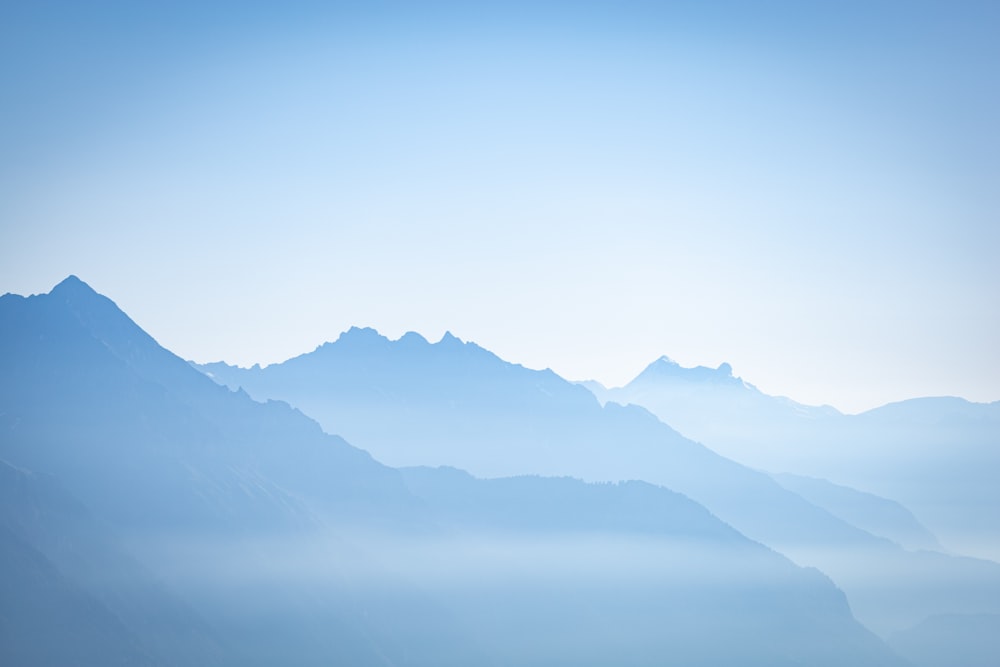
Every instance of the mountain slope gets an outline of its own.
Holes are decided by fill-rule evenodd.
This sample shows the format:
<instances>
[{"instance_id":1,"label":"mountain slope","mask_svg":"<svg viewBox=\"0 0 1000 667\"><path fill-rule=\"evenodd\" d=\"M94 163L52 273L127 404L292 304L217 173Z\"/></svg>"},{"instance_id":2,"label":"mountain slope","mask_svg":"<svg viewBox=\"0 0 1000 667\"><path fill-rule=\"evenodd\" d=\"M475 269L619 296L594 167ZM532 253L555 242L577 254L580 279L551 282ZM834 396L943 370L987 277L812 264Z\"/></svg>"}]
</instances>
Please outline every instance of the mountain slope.
<instances>
[{"instance_id":1,"label":"mountain slope","mask_svg":"<svg viewBox=\"0 0 1000 667\"><path fill-rule=\"evenodd\" d=\"M7 602L31 600L26 609L38 610L38 618L29 618L24 610L4 617L23 624L18 634L20 658L4 664L71 664L75 654L80 664L235 664L224 659L232 647L224 647L204 620L164 588L161 582L131 557L109 528L94 519L81 504L67 494L53 479L36 475L0 461L0 527L7 550L0 560L4 574L17 589L6 596ZM114 657L90 655L98 649L134 655ZM93 637L92 624L104 624L104 636ZM63 637L62 641L41 640L37 633L44 627L44 637ZM3 641L0 645L10 651L16 643ZM56 645L63 656L47 655ZM63 598L58 603L49 599L55 596ZM76 634L64 637L67 630Z\"/></svg>"},{"instance_id":2,"label":"mountain slope","mask_svg":"<svg viewBox=\"0 0 1000 667\"><path fill-rule=\"evenodd\" d=\"M121 665L150 666L158 664L141 648L140 644L107 608L77 585L63 577L50 561L0 523L0 647L0 662L6 665Z\"/></svg>"},{"instance_id":3,"label":"mountain slope","mask_svg":"<svg viewBox=\"0 0 1000 667\"><path fill-rule=\"evenodd\" d=\"M829 406L817 407L803 405L786 398L769 396L733 374L730 364L723 364L715 369L704 367L685 368L665 356L651 363L626 386L618 388L605 388L593 383L586 384L603 402L641 405L688 437L708 445L726 456L756 468L779 472L785 471L780 465L790 453L774 447L767 439L759 438L762 432L782 431L780 443L792 448L806 434L836 421L841 414ZM807 457L810 453L804 448L800 455Z\"/></svg>"},{"instance_id":4,"label":"mountain slope","mask_svg":"<svg viewBox=\"0 0 1000 667\"><path fill-rule=\"evenodd\" d=\"M910 550L920 550L925 549L942 551L942 547L934 536L904 507L894 501L831 483L825 480L783 473L771 475L778 483L834 515L873 534L890 540Z\"/></svg>"},{"instance_id":5,"label":"mountain slope","mask_svg":"<svg viewBox=\"0 0 1000 667\"><path fill-rule=\"evenodd\" d=\"M586 484L570 478L521 477L478 480L456 469L402 468L408 488L432 507L448 529L474 538L459 543L460 552L488 551L497 562L490 571L500 585L484 587L476 581L466 593L487 598L490 622L506 624L519 635L531 637L541 627L569 638L560 653L573 656L573 664L614 664L621 659L623 646L633 647L651 664L744 664L763 654L765 664L837 664L844 652L874 653L890 664L896 659L883 652L874 636L845 624L849 609L843 595L817 597L813 588L829 581L814 569L801 570L762 545L744 540L732 528L712 518L704 508L685 497L648 483ZM508 587L522 585L507 578L524 570L526 561L531 561L530 575L545 592L581 602L553 627L545 596L534 607L510 609ZM610 640L592 645L574 632L584 618L595 619L592 632ZM552 657L520 655L511 664L552 664ZM484 536L484 529L494 535L523 536L498 542ZM494 645L490 650L502 655L511 651L508 646ZM766 637L783 636L781 644L766 644ZM794 609L792 616L773 613L778 609ZM607 622L622 615L628 620L624 624Z\"/></svg>"}]
</instances>

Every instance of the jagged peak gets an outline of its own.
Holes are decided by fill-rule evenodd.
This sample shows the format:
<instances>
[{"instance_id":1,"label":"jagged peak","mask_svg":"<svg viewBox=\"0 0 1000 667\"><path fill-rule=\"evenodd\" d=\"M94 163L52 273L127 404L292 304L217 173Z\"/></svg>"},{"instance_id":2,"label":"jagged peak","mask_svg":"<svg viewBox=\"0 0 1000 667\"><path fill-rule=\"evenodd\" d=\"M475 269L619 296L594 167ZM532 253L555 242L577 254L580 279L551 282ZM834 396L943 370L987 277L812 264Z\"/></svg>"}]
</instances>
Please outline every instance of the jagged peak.
<instances>
[{"instance_id":1,"label":"jagged peak","mask_svg":"<svg viewBox=\"0 0 1000 667\"><path fill-rule=\"evenodd\" d=\"M690 381L701 381L724 382L738 379L733 376L732 366L727 362L723 362L716 369L704 366L684 367L664 354L647 366L633 381L654 381L658 378L667 378Z\"/></svg>"}]
</instances>

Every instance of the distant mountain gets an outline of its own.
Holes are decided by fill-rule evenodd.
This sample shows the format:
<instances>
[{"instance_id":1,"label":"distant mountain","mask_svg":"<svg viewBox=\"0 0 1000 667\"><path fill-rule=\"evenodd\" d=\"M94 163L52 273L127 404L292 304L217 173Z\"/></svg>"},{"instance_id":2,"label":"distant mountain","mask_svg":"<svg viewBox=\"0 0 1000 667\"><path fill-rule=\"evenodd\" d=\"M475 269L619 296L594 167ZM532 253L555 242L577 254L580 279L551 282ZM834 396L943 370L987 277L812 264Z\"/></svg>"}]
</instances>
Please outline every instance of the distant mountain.
<instances>
[{"instance_id":1,"label":"distant mountain","mask_svg":"<svg viewBox=\"0 0 1000 667\"><path fill-rule=\"evenodd\" d=\"M732 374L728 364L717 369L685 368L661 357L623 388L605 389L595 384L586 385L603 401L643 406L684 434L729 457L756 468L821 478L895 500L910 509L948 548L1000 560L1000 487L993 482L1000 471L1000 403L976 404L956 398L921 398L892 404L857 415L844 415L829 407L807 407L785 398L769 396Z\"/></svg>"},{"instance_id":2,"label":"distant mountain","mask_svg":"<svg viewBox=\"0 0 1000 667\"><path fill-rule=\"evenodd\" d=\"M919 522L909 510L894 501L819 479L783 473L771 475L778 483L834 515L874 535L886 538L908 549L915 550L943 550L936 537Z\"/></svg>"},{"instance_id":3,"label":"distant mountain","mask_svg":"<svg viewBox=\"0 0 1000 667\"><path fill-rule=\"evenodd\" d=\"M853 619L842 594L825 578L744 537L689 499L650 484L590 485L575 480L534 478L482 481L453 470L394 470L347 444L282 402L259 403L210 381L160 346L106 299L72 277L44 296L0 298L0 470L0 584L0 657L12 664L469 665L652 665L672 661L688 665L901 665L897 657ZM574 397L597 403L580 388L570 388Z\"/></svg>"},{"instance_id":4,"label":"distant mountain","mask_svg":"<svg viewBox=\"0 0 1000 667\"><path fill-rule=\"evenodd\" d=\"M596 383L583 383L604 403L635 404L645 407L686 436L710 446L722 454L753 467L778 472L785 472L781 465L789 454L760 438L760 432L781 429L781 442L792 448L805 435L842 417L841 413L829 406L815 407L797 403L787 398L769 396L733 374L731 365L725 363L714 369L701 366L686 369L664 355L653 362L625 387L608 389ZM811 454L804 447L799 456L807 457Z\"/></svg>"},{"instance_id":5,"label":"distant mountain","mask_svg":"<svg viewBox=\"0 0 1000 667\"><path fill-rule=\"evenodd\" d=\"M818 567L843 587L857 616L880 634L907 627L932 614L956 610L975 612L1000 610L1000 566L931 554L915 554L861 529L782 486L765 473L745 467L687 439L642 408L611 403L602 406L586 388L565 381L549 370L537 371L506 362L473 343L464 343L449 334L433 345L413 332L393 342L370 329L354 328L312 352L265 368L242 369L220 363L198 366L213 379L261 400L283 399L318 420L328 432L342 434L380 460L395 465L456 466L483 478L526 474L573 477L591 481L643 480L688 495L744 534L787 555L800 564ZM721 386L738 384L727 369L699 371L699 375ZM875 586L872 572L908 571L908 581L886 580Z\"/></svg>"},{"instance_id":6,"label":"distant mountain","mask_svg":"<svg viewBox=\"0 0 1000 667\"><path fill-rule=\"evenodd\" d=\"M408 468L401 471L410 490L435 510L444 525L465 535L482 535L485 525L505 536L528 535L530 539L461 542L460 550L475 553L486 550L496 560L492 575L505 582L507 572L520 572L526 559L549 564L532 576L544 573L544 588L559 597L579 600L594 588L617 590L613 598L598 594L606 603L595 607L585 603L560 617L563 628L558 633L572 638L560 654L574 656L569 663L618 664L621 652L595 654L578 643L577 630L586 617L598 621L586 624L599 634L613 633L612 645L633 647L649 657L648 664L747 664L768 648L758 646L763 638L791 632L778 649L773 644L764 664L838 664L829 655L815 656L815 650L879 652L872 636L858 635L839 626L847 600L828 597L822 605L785 587L777 592L766 580L784 581L793 571L773 566L774 553L759 544L733 540L739 534L719 521L706 522L707 510L684 497L648 483L585 484L570 478L521 477L479 480L455 469ZM537 608L513 610L505 601L511 590L473 583L471 594L487 598L488 622L511 624L518 635L532 637L542 619L554 616L544 599ZM775 627L775 618L766 612L776 607L798 609L799 620L780 619L795 626ZM561 662L553 656L535 655L533 661L521 655L510 664ZM828 580L811 568L803 579L815 578L817 584ZM824 636L811 629L817 626L832 626L833 635ZM608 614L626 616L625 624L607 623ZM729 647L713 646L716 637L728 637ZM490 649L503 656L511 647L496 645ZM881 659L893 664L894 658L884 655Z\"/></svg>"},{"instance_id":7,"label":"distant mountain","mask_svg":"<svg viewBox=\"0 0 1000 667\"><path fill-rule=\"evenodd\" d=\"M873 544L874 538L810 504L761 473L743 467L683 437L643 409L612 404L602 407L588 390L565 381L550 370L536 371L506 362L473 343L465 343L448 334L434 345L412 332L393 342L371 329L354 328L312 352L265 368L242 369L219 363L198 366L205 374L235 390L242 389L258 400L285 400L318 421L327 432L340 434L391 466L450 465L486 477L532 474L573 477L593 481L641 479L685 493L746 534L778 548L833 543ZM761 511L780 506L783 512Z\"/></svg>"},{"instance_id":8,"label":"distant mountain","mask_svg":"<svg viewBox=\"0 0 1000 667\"><path fill-rule=\"evenodd\" d=\"M972 403L959 398L939 397L915 399L892 404L844 419L837 429L815 435L816 447L831 451L830 477L898 500L911 509L948 548L1000 561L1000 485L995 484L1000 471L1000 401L987 404ZM846 460L849 455L857 462L853 466Z\"/></svg>"}]
</instances>

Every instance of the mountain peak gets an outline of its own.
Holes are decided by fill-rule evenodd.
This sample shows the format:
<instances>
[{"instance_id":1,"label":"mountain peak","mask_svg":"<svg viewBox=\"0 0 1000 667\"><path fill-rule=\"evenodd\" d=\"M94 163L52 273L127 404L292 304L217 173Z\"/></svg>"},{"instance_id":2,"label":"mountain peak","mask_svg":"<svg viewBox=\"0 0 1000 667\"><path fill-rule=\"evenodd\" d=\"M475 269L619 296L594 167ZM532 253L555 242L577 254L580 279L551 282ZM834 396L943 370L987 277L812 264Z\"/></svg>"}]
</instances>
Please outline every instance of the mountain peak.
<instances>
[{"instance_id":1,"label":"mountain peak","mask_svg":"<svg viewBox=\"0 0 1000 667\"><path fill-rule=\"evenodd\" d=\"M425 345L429 343L422 335L414 331L409 331L396 341L405 345Z\"/></svg>"},{"instance_id":2,"label":"mountain peak","mask_svg":"<svg viewBox=\"0 0 1000 667\"><path fill-rule=\"evenodd\" d=\"M350 329L340 334L336 342L372 343L377 342L388 341L378 331L373 328L368 327L360 328L354 325Z\"/></svg>"},{"instance_id":3,"label":"mountain peak","mask_svg":"<svg viewBox=\"0 0 1000 667\"><path fill-rule=\"evenodd\" d=\"M53 287L47 295L43 295L46 301L59 304L73 312L90 326L102 329L108 326L117 327L125 326L125 322L133 327L138 328L118 307L112 300L96 291L89 285L74 275L70 275Z\"/></svg>"},{"instance_id":4,"label":"mountain peak","mask_svg":"<svg viewBox=\"0 0 1000 667\"><path fill-rule=\"evenodd\" d=\"M462 344L462 341L451 333L450 331L446 331L439 342L439 344Z\"/></svg>"},{"instance_id":5,"label":"mountain peak","mask_svg":"<svg viewBox=\"0 0 1000 667\"><path fill-rule=\"evenodd\" d=\"M701 366L686 368L665 355L660 357L646 367L633 381L642 383L663 381L674 382L693 382L730 383L736 380L733 375L732 368L729 363L723 362L716 368Z\"/></svg>"},{"instance_id":6,"label":"mountain peak","mask_svg":"<svg viewBox=\"0 0 1000 667\"><path fill-rule=\"evenodd\" d=\"M75 296L98 296L97 292L90 287L90 286L75 275L71 274L51 289L50 295Z\"/></svg>"}]
</instances>

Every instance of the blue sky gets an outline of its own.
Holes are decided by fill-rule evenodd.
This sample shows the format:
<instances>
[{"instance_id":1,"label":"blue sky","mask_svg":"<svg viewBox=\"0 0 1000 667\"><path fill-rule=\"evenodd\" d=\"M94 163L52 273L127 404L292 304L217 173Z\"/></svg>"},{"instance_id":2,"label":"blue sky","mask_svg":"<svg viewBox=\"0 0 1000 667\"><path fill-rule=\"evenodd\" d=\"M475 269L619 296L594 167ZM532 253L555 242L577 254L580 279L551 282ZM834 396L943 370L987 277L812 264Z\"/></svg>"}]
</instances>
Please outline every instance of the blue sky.
<instances>
[{"instance_id":1,"label":"blue sky","mask_svg":"<svg viewBox=\"0 0 1000 667\"><path fill-rule=\"evenodd\" d=\"M0 13L0 292L38 293L73 272L115 300L164 345L195 361L272 362L309 350L352 325L371 325L393 338L413 329L433 339L447 330L530 367L549 367L570 378L621 384L663 353L686 365L732 363L735 372L769 392L853 411L916 395L954 394L981 401L1000 399L1000 219L1000 80L1000 6L994 2L876 2L495 3L172 3L159 9L118 2L4 4Z\"/></svg>"}]
</instances>

